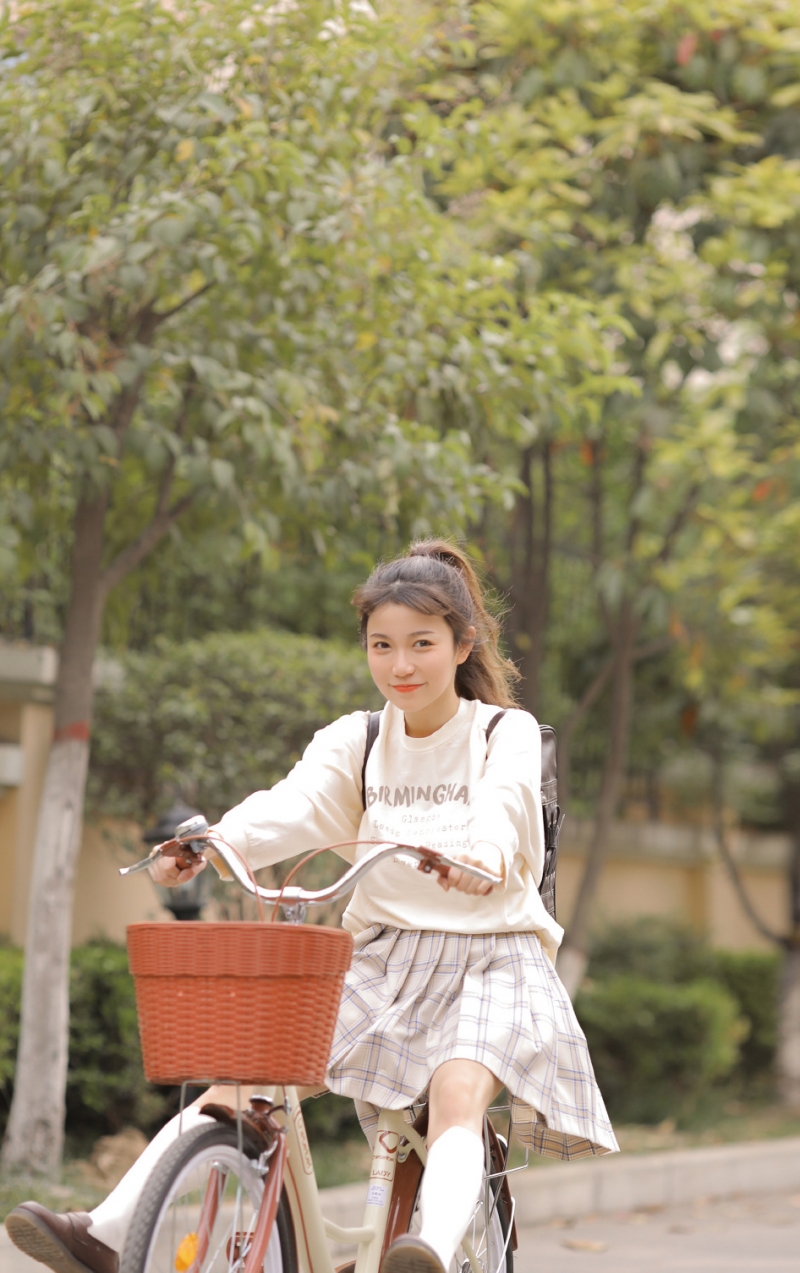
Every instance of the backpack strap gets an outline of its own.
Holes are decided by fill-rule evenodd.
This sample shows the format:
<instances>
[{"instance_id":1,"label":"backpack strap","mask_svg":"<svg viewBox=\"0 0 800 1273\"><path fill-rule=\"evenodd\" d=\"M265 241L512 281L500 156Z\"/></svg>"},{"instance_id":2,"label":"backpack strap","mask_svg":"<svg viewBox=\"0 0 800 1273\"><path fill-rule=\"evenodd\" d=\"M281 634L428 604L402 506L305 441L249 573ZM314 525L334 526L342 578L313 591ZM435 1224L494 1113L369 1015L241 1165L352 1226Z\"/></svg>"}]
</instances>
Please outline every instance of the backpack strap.
<instances>
[{"instance_id":1,"label":"backpack strap","mask_svg":"<svg viewBox=\"0 0 800 1273\"><path fill-rule=\"evenodd\" d=\"M558 838L563 818L557 800L557 759L555 731L550 726L540 725L542 745L541 794L545 847L545 857L543 874L539 886L539 891L547 911L555 920L555 891L558 848ZM492 732L505 714L505 710L501 710L492 717L486 729L487 746Z\"/></svg>"},{"instance_id":2,"label":"backpack strap","mask_svg":"<svg viewBox=\"0 0 800 1273\"><path fill-rule=\"evenodd\" d=\"M368 759L378 736L382 712L380 710L376 712L370 712L368 718L365 750L361 773L362 808L366 809L366 769Z\"/></svg>"},{"instance_id":3,"label":"backpack strap","mask_svg":"<svg viewBox=\"0 0 800 1273\"><path fill-rule=\"evenodd\" d=\"M487 745L494 729L507 712L504 708L495 714L490 721L486 729L486 737Z\"/></svg>"}]
</instances>

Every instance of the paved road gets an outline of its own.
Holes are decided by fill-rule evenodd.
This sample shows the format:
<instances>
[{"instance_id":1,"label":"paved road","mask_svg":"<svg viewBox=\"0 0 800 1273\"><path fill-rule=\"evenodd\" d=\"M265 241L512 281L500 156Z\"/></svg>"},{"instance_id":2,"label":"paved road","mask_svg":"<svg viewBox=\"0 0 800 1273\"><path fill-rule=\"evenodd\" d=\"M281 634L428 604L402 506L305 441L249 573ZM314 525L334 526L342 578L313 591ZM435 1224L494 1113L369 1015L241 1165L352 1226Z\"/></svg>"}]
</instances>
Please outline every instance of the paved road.
<instances>
[{"instance_id":1,"label":"paved road","mask_svg":"<svg viewBox=\"0 0 800 1273\"><path fill-rule=\"evenodd\" d=\"M624 1273L797 1273L800 1268L800 1194L784 1194L771 1197L750 1197L698 1203L681 1208L579 1220L568 1225L520 1226L520 1245L516 1260L517 1273ZM0 1273L42 1273L42 1266L28 1259L10 1243L4 1229L0 1229Z\"/></svg>"},{"instance_id":2,"label":"paved road","mask_svg":"<svg viewBox=\"0 0 800 1273\"><path fill-rule=\"evenodd\" d=\"M540 1226L520 1226L516 1266L520 1273L638 1273L800 1273L800 1194L772 1195L699 1202L679 1208L582 1219L566 1225L559 1221Z\"/></svg>"}]
</instances>

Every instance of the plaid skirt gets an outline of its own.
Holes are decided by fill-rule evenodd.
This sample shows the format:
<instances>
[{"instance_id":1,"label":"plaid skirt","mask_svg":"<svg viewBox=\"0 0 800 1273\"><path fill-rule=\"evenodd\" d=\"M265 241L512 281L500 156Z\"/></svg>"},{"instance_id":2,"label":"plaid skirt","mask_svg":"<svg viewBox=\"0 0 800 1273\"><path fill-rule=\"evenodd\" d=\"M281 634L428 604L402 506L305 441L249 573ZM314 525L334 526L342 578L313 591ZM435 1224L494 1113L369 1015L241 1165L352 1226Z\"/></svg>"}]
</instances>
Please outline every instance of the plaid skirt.
<instances>
[{"instance_id":1,"label":"plaid skirt","mask_svg":"<svg viewBox=\"0 0 800 1273\"><path fill-rule=\"evenodd\" d=\"M329 1090L356 1099L363 1128L368 1134L380 1108L407 1109L425 1093L435 1068L451 1059L479 1061L503 1083L509 1097L515 1133L524 1145L548 1157L571 1159L616 1151L618 1146L595 1078L586 1042L567 994L535 934L514 932L477 936L451 933L410 931L375 926L356 936L353 963L347 975L327 1075Z\"/></svg>"}]
</instances>

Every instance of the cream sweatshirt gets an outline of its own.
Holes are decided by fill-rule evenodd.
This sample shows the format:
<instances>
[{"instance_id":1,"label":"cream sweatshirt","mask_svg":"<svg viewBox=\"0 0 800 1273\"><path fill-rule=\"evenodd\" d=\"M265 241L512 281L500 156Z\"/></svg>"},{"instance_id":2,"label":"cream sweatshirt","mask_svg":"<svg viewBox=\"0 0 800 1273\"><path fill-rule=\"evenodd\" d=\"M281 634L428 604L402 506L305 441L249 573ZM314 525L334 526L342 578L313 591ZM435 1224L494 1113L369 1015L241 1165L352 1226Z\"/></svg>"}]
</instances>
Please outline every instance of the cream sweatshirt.
<instances>
[{"instance_id":1,"label":"cream sweatshirt","mask_svg":"<svg viewBox=\"0 0 800 1273\"><path fill-rule=\"evenodd\" d=\"M496 874L502 857L506 885L483 897L443 889L407 859L395 858L375 867L356 888L342 922L354 934L376 924L406 929L481 934L515 931L535 931L553 961L564 931L547 913L537 890L544 864L544 840L540 794L541 740L538 724L528 712L509 709L486 742L486 729L498 707L461 699L456 715L428 738L406 736L403 712L387 702L383 710L379 734L367 763L366 809L362 809L361 780L368 713L353 712L319 731L289 775L270 790L256 792L226 814L215 829L245 857L254 869L327 844L353 839L376 842L394 840L479 859ZM368 851L369 845L337 851L351 864Z\"/></svg>"}]
</instances>

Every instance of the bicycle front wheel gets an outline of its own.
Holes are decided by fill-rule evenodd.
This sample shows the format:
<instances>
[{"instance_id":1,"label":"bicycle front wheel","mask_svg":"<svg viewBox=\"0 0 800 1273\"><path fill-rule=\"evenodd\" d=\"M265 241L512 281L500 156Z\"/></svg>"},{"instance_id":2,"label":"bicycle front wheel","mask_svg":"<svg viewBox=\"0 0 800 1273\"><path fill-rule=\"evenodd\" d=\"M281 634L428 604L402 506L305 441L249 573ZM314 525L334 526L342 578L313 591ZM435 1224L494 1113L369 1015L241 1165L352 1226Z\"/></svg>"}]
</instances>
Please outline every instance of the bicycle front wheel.
<instances>
[{"instance_id":1,"label":"bicycle front wheel","mask_svg":"<svg viewBox=\"0 0 800 1273\"><path fill-rule=\"evenodd\" d=\"M120 1262L120 1273L215 1273L239 1273L254 1230L265 1183L253 1159L239 1149L236 1128L218 1124L198 1127L178 1138L157 1165L142 1194L133 1217ZM296 1245L290 1211L283 1193L263 1263L263 1273L297 1273Z\"/></svg>"}]
</instances>

